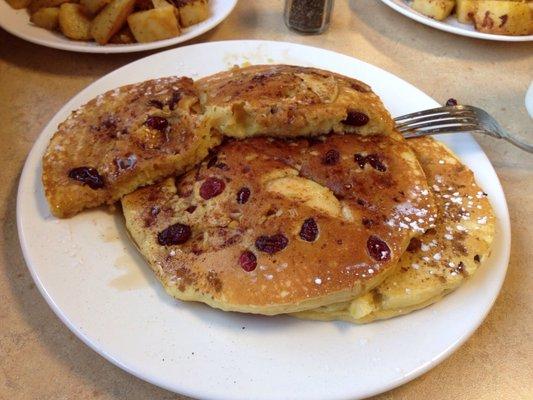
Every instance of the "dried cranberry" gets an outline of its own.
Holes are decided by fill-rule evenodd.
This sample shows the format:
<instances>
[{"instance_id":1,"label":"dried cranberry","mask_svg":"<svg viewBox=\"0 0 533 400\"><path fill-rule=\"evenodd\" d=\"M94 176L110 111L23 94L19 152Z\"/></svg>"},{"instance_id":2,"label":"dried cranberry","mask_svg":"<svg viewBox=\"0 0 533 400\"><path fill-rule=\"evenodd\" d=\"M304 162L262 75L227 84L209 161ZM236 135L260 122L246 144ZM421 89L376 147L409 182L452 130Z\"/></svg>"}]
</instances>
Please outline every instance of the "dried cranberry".
<instances>
[{"instance_id":1,"label":"dried cranberry","mask_svg":"<svg viewBox=\"0 0 533 400\"><path fill-rule=\"evenodd\" d=\"M184 210L188 213L192 213L196 210L197 206L196 205L192 205L188 207Z\"/></svg>"},{"instance_id":2,"label":"dried cranberry","mask_svg":"<svg viewBox=\"0 0 533 400\"><path fill-rule=\"evenodd\" d=\"M375 169L381 172L386 172L387 168L380 159L378 155L376 154L372 154L365 156L361 154L358 153L354 155L354 160L362 170L368 162L374 169Z\"/></svg>"},{"instance_id":3,"label":"dried cranberry","mask_svg":"<svg viewBox=\"0 0 533 400\"><path fill-rule=\"evenodd\" d=\"M460 261L456 269L461 273L464 273L465 271L465 264L461 261Z\"/></svg>"},{"instance_id":4,"label":"dried cranberry","mask_svg":"<svg viewBox=\"0 0 533 400\"><path fill-rule=\"evenodd\" d=\"M406 250L409 252L414 253L421 249L421 243L420 239L416 238L412 238Z\"/></svg>"},{"instance_id":5,"label":"dried cranberry","mask_svg":"<svg viewBox=\"0 0 533 400\"><path fill-rule=\"evenodd\" d=\"M367 241L367 249L370 256L377 261L388 261L391 256L391 251L388 245L381 239L375 235L371 235Z\"/></svg>"},{"instance_id":6,"label":"dried cranberry","mask_svg":"<svg viewBox=\"0 0 533 400\"><path fill-rule=\"evenodd\" d=\"M174 110L175 106L179 101L181 98L181 94L179 91L175 91L172 93L172 97L169 99L168 104L170 110Z\"/></svg>"},{"instance_id":7,"label":"dried cranberry","mask_svg":"<svg viewBox=\"0 0 533 400\"><path fill-rule=\"evenodd\" d=\"M158 100L153 99L148 102L149 105L159 109L162 109L164 106L162 102Z\"/></svg>"},{"instance_id":8,"label":"dried cranberry","mask_svg":"<svg viewBox=\"0 0 533 400\"><path fill-rule=\"evenodd\" d=\"M364 113L352 110L348 110L346 119L342 120L341 122L346 125L354 126L358 127L366 125L369 121L369 117L365 114Z\"/></svg>"},{"instance_id":9,"label":"dried cranberry","mask_svg":"<svg viewBox=\"0 0 533 400\"><path fill-rule=\"evenodd\" d=\"M100 127L101 129L112 130L116 129L118 120L119 119L114 116L107 116L101 120Z\"/></svg>"},{"instance_id":10,"label":"dried cranberry","mask_svg":"<svg viewBox=\"0 0 533 400\"><path fill-rule=\"evenodd\" d=\"M207 200L217 196L223 192L225 188L225 182L220 179L213 177L208 177L202 184L199 191L200 196L204 199Z\"/></svg>"},{"instance_id":11,"label":"dried cranberry","mask_svg":"<svg viewBox=\"0 0 533 400\"><path fill-rule=\"evenodd\" d=\"M135 166L137 161L137 157L133 154L130 154L125 157L121 158L117 158L116 157L115 162L119 170L122 170L131 169Z\"/></svg>"},{"instance_id":12,"label":"dried cranberry","mask_svg":"<svg viewBox=\"0 0 533 400\"><path fill-rule=\"evenodd\" d=\"M361 154L357 153L355 154L354 155L354 160L358 165L362 170L365 166L367 161L366 156L365 156Z\"/></svg>"},{"instance_id":13,"label":"dried cranberry","mask_svg":"<svg viewBox=\"0 0 533 400\"><path fill-rule=\"evenodd\" d=\"M381 172L385 172L387 170L386 166L382 163L377 154L371 154L366 156L366 162L370 164L373 168Z\"/></svg>"},{"instance_id":14,"label":"dried cranberry","mask_svg":"<svg viewBox=\"0 0 533 400\"><path fill-rule=\"evenodd\" d=\"M326 153L322 160L322 163L326 165L334 165L338 163L340 159L340 154L337 150L333 149L329 149Z\"/></svg>"},{"instance_id":15,"label":"dried cranberry","mask_svg":"<svg viewBox=\"0 0 533 400\"><path fill-rule=\"evenodd\" d=\"M457 106L458 104L457 100L453 98L451 98L447 100L446 105L447 106Z\"/></svg>"},{"instance_id":16,"label":"dried cranberry","mask_svg":"<svg viewBox=\"0 0 533 400\"><path fill-rule=\"evenodd\" d=\"M158 235L158 244L165 246L181 244L185 243L191 236L191 230L189 226L181 223L177 223L170 226L162 231Z\"/></svg>"},{"instance_id":17,"label":"dried cranberry","mask_svg":"<svg viewBox=\"0 0 533 400\"><path fill-rule=\"evenodd\" d=\"M245 251L243 252L242 252L239 258L239 262L243 270L247 272L252 272L250 271L256 270L255 269L257 265L257 259L255 255L255 254L250 251Z\"/></svg>"},{"instance_id":18,"label":"dried cranberry","mask_svg":"<svg viewBox=\"0 0 533 400\"><path fill-rule=\"evenodd\" d=\"M210 168L214 166L218 161L218 159L217 155L215 155L209 159L207 163L207 168Z\"/></svg>"},{"instance_id":19,"label":"dried cranberry","mask_svg":"<svg viewBox=\"0 0 533 400\"><path fill-rule=\"evenodd\" d=\"M228 165L222 162L220 162L216 164L215 167L222 170L227 171L230 169Z\"/></svg>"},{"instance_id":20,"label":"dried cranberry","mask_svg":"<svg viewBox=\"0 0 533 400\"><path fill-rule=\"evenodd\" d=\"M361 169L363 169L366 163L366 157L363 155L358 153L354 155L354 161L358 164Z\"/></svg>"},{"instance_id":21,"label":"dried cranberry","mask_svg":"<svg viewBox=\"0 0 533 400\"><path fill-rule=\"evenodd\" d=\"M278 252L284 249L288 244L288 239L282 234L276 234L271 236L259 236L256 240L255 245L257 249L261 251L269 254L273 254Z\"/></svg>"},{"instance_id":22,"label":"dried cranberry","mask_svg":"<svg viewBox=\"0 0 533 400\"><path fill-rule=\"evenodd\" d=\"M102 176L98 172L95 168L89 167L80 167L69 170L68 176L72 179L76 180L88 185L92 189L99 189L104 187L104 181Z\"/></svg>"},{"instance_id":23,"label":"dried cranberry","mask_svg":"<svg viewBox=\"0 0 533 400\"><path fill-rule=\"evenodd\" d=\"M245 204L249 199L251 193L250 189L246 187L242 187L237 193L237 203L241 204Z\"/></svg>"},{"instance_id":24,"label":"dried cranberry","mask_svg":"<svg viewBox=\"0 0 533 400\"><path fill-rule=\"evenodd\" d=\"M318 228L317 224L313 218L308 218L303 222L299 235L302 239L306 241L311 242L315 241L318 235Z\"/></svg>"},{"instance_id":25,"label":"dried cranberry","mask_svg":"<svg viewBox=\"0 0 533 400\"><path fill-rule=\"evenodd\" d=\"M158 116L150 116L145 120L145 125L153 129L154 129L158 130L162 132L166 130L169 125L168 121L166 118Z\"/></svg>"},{"instance_id":26,"label":"dried cranberry","mask_svg":"<svg viewBox=\"0 0 533 400\"><path fill-rule=\"evenodd\" d=\"M371 219L364 217L362 219L362 224L367 228L369 228L375 224L375 222Z\"/></svg>"}]
</instances>

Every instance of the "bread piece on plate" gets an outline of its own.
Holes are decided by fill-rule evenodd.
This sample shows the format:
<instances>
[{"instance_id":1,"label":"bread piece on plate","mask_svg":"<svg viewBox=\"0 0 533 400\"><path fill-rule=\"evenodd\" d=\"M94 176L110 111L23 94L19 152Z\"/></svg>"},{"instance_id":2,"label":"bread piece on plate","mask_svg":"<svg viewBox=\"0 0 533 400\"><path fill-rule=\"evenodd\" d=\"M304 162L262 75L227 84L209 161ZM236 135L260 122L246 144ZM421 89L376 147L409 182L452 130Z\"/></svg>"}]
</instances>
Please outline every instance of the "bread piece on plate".
<instances>
[{"instance_id":1,"label":"bread piece on plate","mask_svg":"<svg viewBox=\"0 0 533 400\"><path fill-rule=\"evenodd\" d=\"M358 80L320 69L286 65L255 65L241 68L236 68L206 77L197 81L197 85L201 93L201 101L206 115L213 120L213 124L225 135L240 138L261 135L286 136L286 137L319 135L331 132L346 132L364 135L381 134L389 134L393 131L394 122L378 96L374 94L369 86Z\"/></svg>"},{"instance_id":2,"label":"bread piece on plate","mask_svg":"<svg viewBox=\"0 0 533 400\"><path fill-rule=\"evenodd\" d=\"M511 35L524 35L533 34L533 2L522 0L507 1L503 0L479 0L474 17L474 21L476 29L482 32L494 34Z\"/></svg>"},{"instance_id":3,"label":"bread piece on plate","mask_svg":"<svg viewBox=\"0 0 533 400\"><path fill-rule=\"evenodd\" d=\"M437 20L443 20L447 18L451 13L455 5L455 0L412 0L411 7L422 14Z\"/></svg>"},{"instance_id":4,"label":"bread piece on plate","mask_svg":"<svg viewBox=\"0 0 533 400\"><path fill-rule=\"evenodd\" d=\"M205 157L209 149L219 143L220 138L211 134L197 114L199 101L192 80L188 78L167 77L121 87L100 95L72 113L58 128L51 140L43 158L43 183L46 196L53 214L58 217L71 216L86 208L113 203L140 186L152 183L170 175L183 173Z\"/></svg>"},{"instance_id":5,"label":"bread piece on plate","mask_svg":"<svg viewBox=\"0 0 533 400\"><path fill-rule=\"evenodd\" d=\"M170 178L159 184L140 189L122 198L122 205L127 227L134 241L169 294L181 300L198 301L223 310L271 315L298 311L348 300L374 287L395 269L398 259L412 238L420 235L430 227L435 216L434 203L422 171L414 154L399 135L363 137L355 135L330 135L317 140L298 139L290 140L259 138L230 141L220 146L198 167L181 177Z\"/></svg>"},{"instance_id":6,"label":"bread piece on plate","mask_svg":"<svg viewBox=\"0 0 533 400\"><path fill-rule=\"evenodd\" d=\"M412 239L405 253L401 256L398 268L379 285L368 293L350 302L339 303L295 315L300 318L324 320L340 319L358 323L365 323L380 319L385 319L404 314L417 310L439 301L442 297L458 288L469 277L473 275L490 253L495 231L495 219L492 208L485 194L476 183L472 172L465 166L441 143L427 137L408 141L420 162L426 175L437 205L438 215L434 228L427 231L422 237Z\"/></svg>"}]
</instances>

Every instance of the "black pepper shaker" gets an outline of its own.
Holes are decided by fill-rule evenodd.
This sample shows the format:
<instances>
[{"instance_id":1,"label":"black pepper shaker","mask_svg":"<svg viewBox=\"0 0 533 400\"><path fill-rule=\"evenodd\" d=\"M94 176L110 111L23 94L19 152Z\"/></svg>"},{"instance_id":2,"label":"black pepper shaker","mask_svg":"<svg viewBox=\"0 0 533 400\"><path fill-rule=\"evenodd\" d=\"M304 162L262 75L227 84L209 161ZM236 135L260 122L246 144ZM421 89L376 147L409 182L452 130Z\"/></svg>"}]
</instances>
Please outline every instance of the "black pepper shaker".
<instances>
[{"instance_id":1,"label":"black pepper shaker","mask_svg":"<svg viewBox=\"0 0 533 400\"><path fill-rule=\"evenodd\" d=\"M286 25L290 28L299 32L312 34L321 33L328 28L334 0L286 0L285 5L284 17Z\"/></svg>"}]
</instances>

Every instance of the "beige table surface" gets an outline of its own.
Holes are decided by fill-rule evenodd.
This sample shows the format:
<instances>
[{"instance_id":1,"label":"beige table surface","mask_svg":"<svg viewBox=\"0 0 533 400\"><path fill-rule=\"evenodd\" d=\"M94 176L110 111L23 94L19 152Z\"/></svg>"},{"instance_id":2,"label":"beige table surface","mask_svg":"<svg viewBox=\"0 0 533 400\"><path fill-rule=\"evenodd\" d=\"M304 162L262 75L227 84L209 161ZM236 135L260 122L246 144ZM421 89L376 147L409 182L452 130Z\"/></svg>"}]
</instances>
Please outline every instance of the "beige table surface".
<instances>
[{"instance_id":1,"label":"beige table surface","mask_svg":"<svg viewBox=\"0 0 533 400\"><path fill-rule=\"evenodd\" d=\"M0 30L0 216L2 223L0 234L0 399L180 399L184 398L139 380L109 363L78 340L51 311L32 282L19 247L15 218L16 194L19 176L26 156L43 127L67 100L102 75L150 53L119 55L95 55L64 52L27 43ZM431 29L399 15L376 0L337 0L329 31L319 36L302 36L287 30L282 21L282 1L241 0L233 13L218 27L193 42L233 39L266 39L295 42L326 48L356 57L385 69L414 84L440 102L454 96L464 103L478 105L491 113L511 131L533 138L533 125L524 108L524 95L533 76L533 44L489 42L461 37ZM533 399L533 157L505 143L487 138L479 138L480 143L492 161L506 192L512 223L512 249L509 270L501 293L486 321L458 351L436 368L410 383L376 398L383 399Z\"/></svg>"}]
</instances>

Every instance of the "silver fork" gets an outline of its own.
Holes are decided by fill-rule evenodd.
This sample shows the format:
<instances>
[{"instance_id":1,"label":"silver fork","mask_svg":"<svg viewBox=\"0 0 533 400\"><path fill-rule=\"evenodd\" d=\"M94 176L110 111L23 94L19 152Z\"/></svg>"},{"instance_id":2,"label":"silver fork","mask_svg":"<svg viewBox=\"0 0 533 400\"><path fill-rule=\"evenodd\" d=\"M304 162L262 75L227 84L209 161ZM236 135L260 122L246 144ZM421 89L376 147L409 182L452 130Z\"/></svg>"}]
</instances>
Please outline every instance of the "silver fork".
<instances>
[{"instance_id":1,"label":"silver fork","mask_svg":"<svg viewBox=\"0 0 533 400\"><path fill-rule=\"evenodd\" d=\"M493 117L483 110L476 107L465 105L457 105L455 106L447 106L426 110L405 115L395 118L396 127L405 138L414 138L429 135L464 132L479 133L506 140L516 146L528 152L533 153L533 145L528 144L514 137L504 130Z\"/></svg>"}]
</instances>

